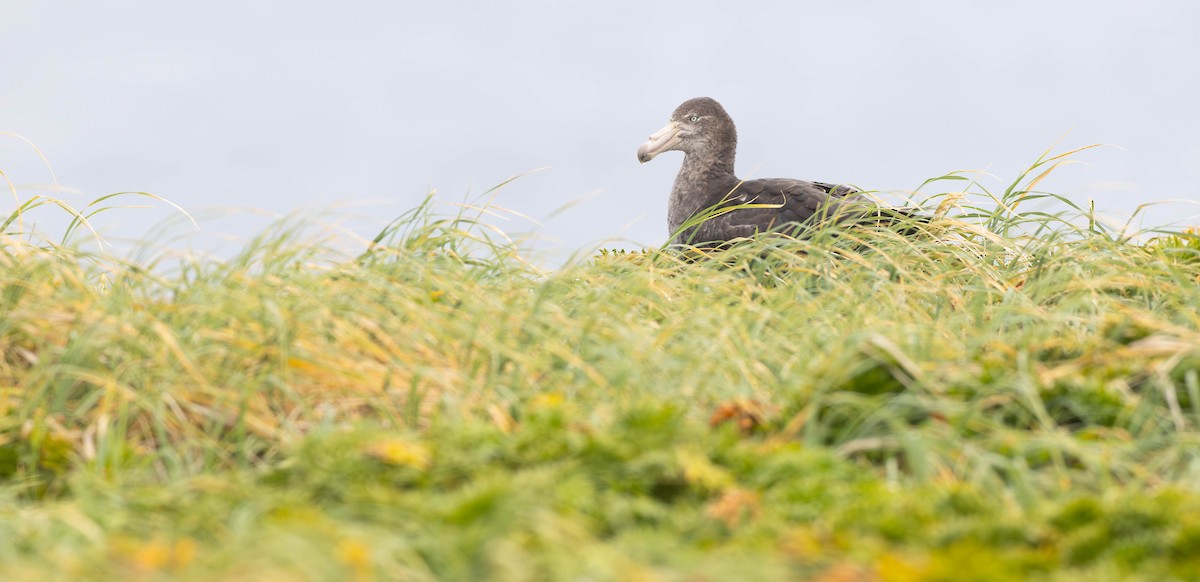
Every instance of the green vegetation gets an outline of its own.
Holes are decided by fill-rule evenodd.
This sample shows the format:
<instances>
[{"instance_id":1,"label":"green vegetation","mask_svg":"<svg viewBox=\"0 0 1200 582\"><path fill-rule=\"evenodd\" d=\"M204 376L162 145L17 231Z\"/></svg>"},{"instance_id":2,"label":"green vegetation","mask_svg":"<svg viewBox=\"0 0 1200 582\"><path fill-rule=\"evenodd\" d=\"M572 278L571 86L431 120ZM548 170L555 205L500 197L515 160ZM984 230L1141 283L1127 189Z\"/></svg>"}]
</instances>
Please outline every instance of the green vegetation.
<instances>
[{"instance_id":1,"label":"green vegetation","mask_svg":"<svg viewBox=\"0 0 1200 582\"><path fill-rule=\"evenodd\" d=\"M1060 157L1044 159L996 196L954 174L926 185L966 187L927 199L939 216L925 234L908 238L864 228L799 241L766 237L712 253L612 252L546 273L527 263L518 248L470 216L437 217L425 205L391 224L361 257L338 257L292 221L264 234L228 261L147 254L133 263L27 238L4 238L0 268L0 575L5 579L767 580L1160 580L1200 578L1200 254L1195 231L1133 241L1069 202L1034 190ZM1068 211L1030 209L1041 199Z\"/></svg>"}]
</instances>

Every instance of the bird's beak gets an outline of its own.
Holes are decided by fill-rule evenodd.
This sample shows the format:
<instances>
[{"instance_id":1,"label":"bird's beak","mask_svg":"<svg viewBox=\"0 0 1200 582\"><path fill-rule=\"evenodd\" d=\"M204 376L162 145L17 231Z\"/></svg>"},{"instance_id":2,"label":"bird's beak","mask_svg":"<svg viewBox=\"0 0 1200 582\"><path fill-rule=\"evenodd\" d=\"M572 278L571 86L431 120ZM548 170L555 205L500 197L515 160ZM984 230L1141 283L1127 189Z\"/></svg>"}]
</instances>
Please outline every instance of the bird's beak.
<instances>
[{"instance_id":1,"label":"bird's beak","mask_svg":"<svg viewBox=\"0 0 1200 582\"><path fill-rule=\"evenodd\" d=\"M648 140L638 148L638 160L642 163L648 162L660 153L673 149L681 140L679 126L677 122L672 121L653 135L649 136Z\"/></svg>"}]
</instances>

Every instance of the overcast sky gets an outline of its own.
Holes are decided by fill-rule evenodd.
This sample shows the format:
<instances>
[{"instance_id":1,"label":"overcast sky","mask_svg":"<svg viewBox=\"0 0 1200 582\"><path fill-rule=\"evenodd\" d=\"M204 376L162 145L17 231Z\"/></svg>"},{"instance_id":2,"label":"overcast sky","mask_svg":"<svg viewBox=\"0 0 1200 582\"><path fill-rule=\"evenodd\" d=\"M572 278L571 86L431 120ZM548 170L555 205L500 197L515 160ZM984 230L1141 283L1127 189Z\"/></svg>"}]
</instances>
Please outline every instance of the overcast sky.
<instances>
[{"instance_id":1,"label":"overcast sky","mask_svg":"<svg viewBox=\"0 0 1200 582\"><path fill-rule=\"evenodd\" d=\"M1120 146L1089 151L1042 186L1121 219L1142 202L1192 200L1154 208L1145 224L1200 224L1200 34L1200 1L883 2L855 1L748 3L680 2L401 2L215 1L196 3L137 1L79 2L6 0L0 20L0 131L22 135L40 147L75 203L125 189L154 192L204 217L208 208L252 208L277 213L342 205L331 216L367 216L352 226L364 233L418 203L431 188L446 202L460 201L517 174L546 167L505 187L495 202L545 222L543 227L520 221L497 223L514 232L536 232L546 255L560 257L591 246L660 245L666 238L666 198L682 155L669 153L639 167L634 152L682 100L705 94L722 102L740 128L739 171L744 176L805 178L882 190L909 191L930 177L956 170L984 169L998 176L983 183L998 190L1062 137L1061 150L1099 142ZM0 135L0 169L29 197L52 179L36 153L17 138ZM111 236L139 236L161 213L124 211L100 222ZM260 221L205 220L201 237L253 235Z\"/></svg>"}]
</instances>

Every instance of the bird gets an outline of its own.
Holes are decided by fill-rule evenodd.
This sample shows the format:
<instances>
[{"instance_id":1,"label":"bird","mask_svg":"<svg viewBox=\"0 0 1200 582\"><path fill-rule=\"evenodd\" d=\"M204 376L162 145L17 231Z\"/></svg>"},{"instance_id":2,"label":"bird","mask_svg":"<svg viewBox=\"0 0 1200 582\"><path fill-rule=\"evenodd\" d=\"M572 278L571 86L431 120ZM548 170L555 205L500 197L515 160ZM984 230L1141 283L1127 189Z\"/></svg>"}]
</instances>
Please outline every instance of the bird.
<instances>
[{"instance_id":1,"label":"bird","mask_svg":"<svg viewBox=\"0 0 1200 582\"><path fill-rule=\"evenodd\" d=\"M638 149L638 161L644 164L666 151L683 151L684 158L670 195L668 205L668 227L675 245L716 246L765 232L802 233L805 228L829 221L833 224L864 223L879 225L901 225L907 235L915 222L927 222L929 218L918 215L916 209L883 207L867 197L858 189L850 186L794 179L739 179L735 172L737 133L733 120L720 103L710 97L698 97L686 101L675 109L666 126L650 136Z\"/></svg>"}]
</instances>

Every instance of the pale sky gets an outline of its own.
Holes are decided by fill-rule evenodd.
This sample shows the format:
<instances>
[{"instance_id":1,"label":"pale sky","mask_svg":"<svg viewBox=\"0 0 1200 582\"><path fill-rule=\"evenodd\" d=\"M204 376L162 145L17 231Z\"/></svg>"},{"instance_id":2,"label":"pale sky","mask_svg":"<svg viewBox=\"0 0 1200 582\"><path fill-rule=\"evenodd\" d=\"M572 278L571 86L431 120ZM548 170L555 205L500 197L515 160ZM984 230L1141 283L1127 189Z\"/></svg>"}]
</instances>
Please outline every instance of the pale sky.
<instances>
[{"instance_id":1,"label":"pale sky","mask_svg":"<svg viewBox=\"0 0 1200 582\"><path fill-rule=\"evenodd\" d=\"M189 3L116 0L101 3L7 1L0 19L0 130L27 137L46 155L73 203L124 190L152 191L206 218L212 209L252 208L274 213L329 208L329 217L362 216L351 226L364 235L418 203L431 187L446 204L477 194L515 174L546 167L505 187L495 201L545 223L494 221L507 231L537 233L537 247L553 260L596 245L634 247L665 242L667 197L681 154L666 154L641 167L635 149L683 100L704 94L723 102L740 129L739 170L744 177L786 177L850 183L869 189L904 191L949 171L979 169L996 175L983 183L997 191L1061 137L1059 151L1094 143L1119 145L1086 153L1041 186L1121 220L1142 202L1191 200L1153 208L1142 225L1200 223L1200 35L1200 1L933 2L605 2L443 3L266 1ZM28 197L52 179L35 152L17 138L0 135L0 168ZM128 210L96 221L111 237L138 236L164 212ZM255 235L263 221L246 217L204 221L197 242Z\"/></svg>"}]
</instances>

